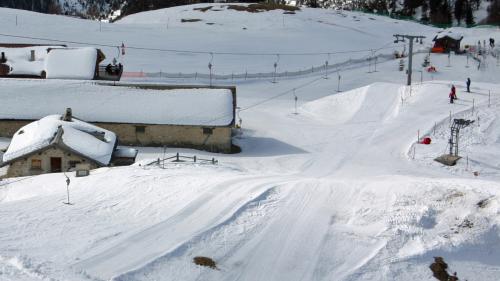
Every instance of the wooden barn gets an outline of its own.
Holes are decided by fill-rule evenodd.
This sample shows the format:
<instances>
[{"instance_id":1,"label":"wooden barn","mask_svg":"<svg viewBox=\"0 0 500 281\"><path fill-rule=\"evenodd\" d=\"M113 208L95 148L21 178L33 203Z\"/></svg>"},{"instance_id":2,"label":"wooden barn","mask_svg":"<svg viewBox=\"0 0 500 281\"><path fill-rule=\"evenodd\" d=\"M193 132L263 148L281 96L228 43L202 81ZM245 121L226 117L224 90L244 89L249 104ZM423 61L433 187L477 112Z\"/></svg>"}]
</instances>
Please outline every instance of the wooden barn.
<instances>
[{"instance_id":1,"label":"wooden barn","mask_svg":"<svg viewBox=\"0 0 500 281\"><path fill-rule=\"evenodd\" d=\"M461 34L451 31L442 31L435 36L433 40L434 41L434 45L432 49L433 54L434 53L448 53L451 51L458 53L460 52L460 44L463 37Z\"/></svg>"}]
</instances>

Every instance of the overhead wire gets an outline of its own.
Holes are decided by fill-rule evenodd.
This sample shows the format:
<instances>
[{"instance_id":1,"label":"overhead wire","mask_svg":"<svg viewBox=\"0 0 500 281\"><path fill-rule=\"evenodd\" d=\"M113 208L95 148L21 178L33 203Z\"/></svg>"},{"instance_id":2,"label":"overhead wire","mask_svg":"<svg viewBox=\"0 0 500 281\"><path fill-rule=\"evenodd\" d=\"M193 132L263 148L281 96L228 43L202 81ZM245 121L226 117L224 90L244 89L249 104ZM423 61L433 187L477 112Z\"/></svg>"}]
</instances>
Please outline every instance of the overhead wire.
<instances>
[{"instance_id":1,"label":"overhead wire","mask_svg":"<svg viewBox=\"0 0 500 281\"><path fill-rule=\"evenodd\" d=\"M228 55L251 56L302 56L325 55L345 54L370 52L374 54L379 51L385 49L392 49L399 46L394 46L386 47L394 42L390 42L378 48L374 48L357 50L331 51L327 52L309 52L287 53L274 52L270 53L244 52L224 52L204 51L188 50L172 49L156 48L132 46L126 46L127 49L149 51L154 51L178 53L205 54L212 55ZM121 45L106 44L100 43L80 41L64 40L43 37L25 36L0 33L0 36L7 37L25 39L46 41L71 44L86 45L115 48L120 48ZM244 108L239 109L240 112L254 108L275 99L288 94L294 91L308 86L317 82L318 81L323 80L323 77L319 77L300 85L260 101ZM226 115L211 120L205 123L210 123L226 117ZM372 55L370 54L362 58L370 57Z\"/></svg>"},{"instance_id":2,"label":"overhead wire","mask_svg":"<svg viewBox=\"0 0 500 281\"><path fill-rule=\"evenodd\" d=\"M196 54L219 55L249 56L299 56L332 55L338 54L361 53L377 50L388 49L394 48L394 46L385 49L385 44L382 48L370 49L348 50L320 52L299 52L295 53L291 52L261 52L263 53L255 52L219 52L211 51L189 50L158 48L134 46L127 46L124 48L132 50L153 51L163 52ZM14 38L36 40L63 43L82 45L90 45L102 47L116 48L120 48L122 44L107 44L92 42L81 41L65 40L42 37L26 36L0 33L0 36Z\"/></svg>"},{"instance_id":3,"label":"overhead wire","mask_svg":"<svg viewBox=\"0 0 500 281\"><path fill-rule=\"evenodd\" d=\"M323 76L321 76L316 78L287 90L285 91L259 101L243 108L239 108L238 111L240 112L248 110L259 106L270 101L286 95L292 93L297 90L307 87L319 81L325 80ZM229 114L225 114L207 121L202 125L206 125L219 120L225 118L229 116ZM383 49L386 49L387 46L394 42L390 42L378 48L368 50L375 53ZM371 56L371 54L368 54L360 59L364 59Z\"/></svg>"}]
</instances>

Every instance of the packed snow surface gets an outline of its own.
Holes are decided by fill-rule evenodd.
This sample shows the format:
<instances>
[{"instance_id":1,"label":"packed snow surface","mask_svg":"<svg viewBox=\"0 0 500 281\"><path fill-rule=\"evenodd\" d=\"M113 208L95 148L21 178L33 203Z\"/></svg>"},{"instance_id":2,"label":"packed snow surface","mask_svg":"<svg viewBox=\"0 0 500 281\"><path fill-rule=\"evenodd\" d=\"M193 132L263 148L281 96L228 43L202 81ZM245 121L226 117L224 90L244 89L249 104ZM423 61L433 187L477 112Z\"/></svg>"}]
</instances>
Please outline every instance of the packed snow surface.
<instances>
[{"instance_id":1,"label":"packed snow surface","mask_svg":"<svg viewBox=\"0 0 500 281\"><path fill-rule=\"evenodd\" d=\"M108 165L111 159L116 143L116 135L112 132L74 118L70 121L61 120L62 115L50 115L20 128L15 134L7 150L3 156L3 162L8 162L36 151L47 147L57 141L56 137L59 130L62 130L61 135L61 144L65 145L71 149L103 165ZM97 138L96 135L102 135L102 139Z\"/></svg>"},{"instance_id":2,"label":"packed snow surface","mask_svg":"<svg viewBox=\"0 0 500 281\"><path fill-rule=\"evenodd\" d=\"M101 33L97 23L44 15L29 17L21 11L19 30L31 35L159 48L243 53L264 52L274 55L222 55L158 52L127 49L122 60L128 72L207 72L210 59L216 72L271 72L276 61L279 71L311 68L329 60L330 64L371 57L371 48L388 47L377 51L381 58L375 68L372 61L345 65L331 72L321 71L297 77L282 77L272 83L272 79L221 81L215 83L238 84L238 115L243 128L235 132L234 142L243 149L240 154L226 155L172 148L140 148L139 163L129 167L96 169L89 177L77 178L71 175L70 200L74 205L61 204L67 200L65 176L57 174L2 180L0 184L0 279L9 280L277 280L340 280L344 281L403 280L434 280L429 266L435 256L442 256L461 280L498 280L500 275L500 103L499 66L490 49L481 64L464 56L431 54L430 61L438 72L428 73L421 65L427 52L414 55L413 87L407 87L405 71L398 71L400 61L389 58L393 51L403 52L402 45L394 46L392 34L403 33L427 36L427 41L414 47L424 52L440 29L377 16L327 10L305 9L292 15L276 11L253 14L228 10L218 4L202 4L149 12L128 17L115 24L103 25ZM26 104L35 110L34 93L24 97L23 92L37 91L49 103L57 103L64 93L77 97L89 90L88 85L79 81L31 81L1 80L1 85L11 90L11 94L1 96L11 104ZM449 125L456 118L475 120L472 125L461 130L459 150L463 158L453 167L445 167L432 159L448 151ZM454 29L464 34L463 44L472 44L500 35L497 28ZM156 164L158 158L170 157L177 153L220 161L218 165L193 164L188 162ZM142 118L145 99L150 93L146 91L129 99L130 104L142 105L127 113ZM195 256L208 256L216 261L218 270L196 266L192 261ZM452 83L457 87L458 100L450 104L447 96ZM2 23L9 24L13 10L0 10ZM169 81L175 83L210 82L180 78ZM133 78L135 82L159 82L163 79ZM465 91L465 79L472 78L471 94ZM418 144L424 136L433 139L430 145ZM1 105L1 113L18 113ZM193 8L215 6L204 13ZM181 22L182 18L201 19L197 22ZM38 27L43 22L53 30ZM111 102L103 108L113 110ZM325 51L320 55L304 54ZM302 55L282 55L291 52Z\"/></svg>"}]
</instances>

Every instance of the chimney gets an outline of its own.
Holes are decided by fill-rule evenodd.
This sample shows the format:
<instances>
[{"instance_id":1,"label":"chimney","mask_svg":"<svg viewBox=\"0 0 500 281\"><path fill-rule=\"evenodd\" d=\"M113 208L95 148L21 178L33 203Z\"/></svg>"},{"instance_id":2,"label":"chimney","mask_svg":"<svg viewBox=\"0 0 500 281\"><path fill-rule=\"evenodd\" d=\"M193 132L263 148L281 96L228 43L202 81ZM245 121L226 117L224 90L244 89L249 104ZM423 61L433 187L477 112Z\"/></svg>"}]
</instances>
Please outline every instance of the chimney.
<instances>
[{"instance_id":1,"label":"chimney","mask_svg":"<svg viewBox=\"0 0 500 281\"><path fill-rule=\"evenodd\" d=\"M30 61L33 61L31 62L35 61L35 50L31 50L30 53Z\"/></svg>"},{"instance_id":2,"label":"chimney","mask_svg":"<svg viewBox=\"0 0 500 281\"><path fill-rule=\"evenodd\" d=\"M71 122L72 120L72 110L71 108L67 108L63 117L63 121Z\"/></svg>"},{"instance_id":3,"label":"chimney","mask_svg":"<svg viewBox=\"0 0 500 281\"><path fill-rule=\"evenodd\" d=\"M6 61L6 59L5 52L1 52L0 64L1 63L5 63Z\"/></svg>"}]
</instances>

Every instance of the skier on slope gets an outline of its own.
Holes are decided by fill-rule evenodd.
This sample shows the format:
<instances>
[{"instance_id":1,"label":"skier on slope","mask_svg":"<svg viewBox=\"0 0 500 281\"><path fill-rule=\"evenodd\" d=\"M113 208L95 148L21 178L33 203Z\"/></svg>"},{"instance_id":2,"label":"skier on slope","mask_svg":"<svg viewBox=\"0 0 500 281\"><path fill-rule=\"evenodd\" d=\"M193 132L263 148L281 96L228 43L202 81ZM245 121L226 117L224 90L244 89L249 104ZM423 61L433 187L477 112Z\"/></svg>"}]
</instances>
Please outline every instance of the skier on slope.
<instances>
[{"instance_id":1,"label":"skier on slope","mask_svg":"<svg viewBox=\"0 0 500 281\"><path fill-rule=\"evenodd\" d=\"M450 103L454 103L454 100L457 99L455 86L453 85L452 84L450 95L449 93Z\"/></svg>"},{"instance_id":2,"label":"skier on slope","mask_svg":"<svg viewBox=\"0 0 500 281\"><path fill-rule=\"evenodd\" d=\"M467 78L466 83L467 88L467 92L470 93L470 91L471 79L469 78Z\"/></svg>"}]
</instances>

